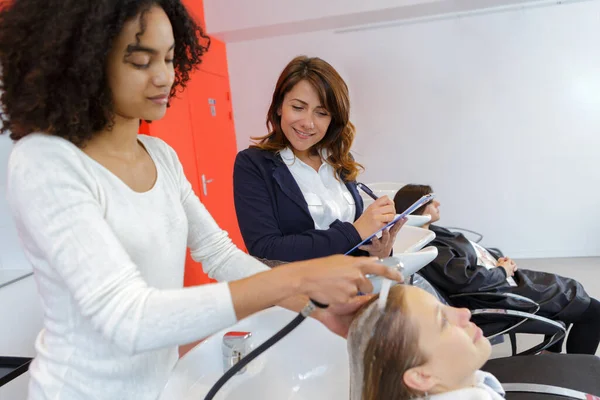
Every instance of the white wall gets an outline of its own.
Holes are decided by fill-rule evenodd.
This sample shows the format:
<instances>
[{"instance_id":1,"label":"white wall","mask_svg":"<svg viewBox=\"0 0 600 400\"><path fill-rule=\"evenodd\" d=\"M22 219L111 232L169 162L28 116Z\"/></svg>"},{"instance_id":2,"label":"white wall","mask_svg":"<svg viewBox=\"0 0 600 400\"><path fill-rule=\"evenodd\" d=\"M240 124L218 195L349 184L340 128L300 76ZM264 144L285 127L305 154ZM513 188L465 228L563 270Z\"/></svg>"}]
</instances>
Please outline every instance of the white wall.
<instances>
[{"instance_id":1,"label":"white wall","mask_svg":"<svg viewBox=\"0 0 600 400\"><path fill-rule=\"evenodd\" d=\"M0 287L0 356L35 357L35 340L43 326L43 312L34 277L30 276L4 287ZM27 372L4 386L0 387L0 400L25 400L27 396L27 390L29 378L29 373Z\"/></svg>"},{"instance_id":2,"label":"white wall","mask_svg":"<svg viewBox=\"0 0 600 400\"><path fill-rule=\"evenodd\" d=\"M291 12L289 2L283 2L276 0L255 0L251 1L229 0L204 0L205 15L207 22L207 28L213 33L240 30L260 26L311 20L317 18L333 17L346 14L364 13L375 10L418 5L429 3L439 2L441 0L379 0L375 2L369 2L362 0L331 0L323 2L322 0L306 0L296 9Z\"/></svg>"},{"instance_id":3,"label":"white wall","mask_svg":"<svg viewBox=\"0 0 600 400\"><path fill-rule=\"evenodd\" d=\"M600 174L598 166L600 147L600 19L600 1L578 3L403 25L390 28L342 33L320 32L228 44L228 57L239 149L247 147L250 136L265 134L265 117L271 93L279 72L291 58L299 54L319 56L333 64L347 81L351 91L353 120L359 129L354 151L366 168L363 180L367 182L391 180L432 184L443 204L443 223L479 230L485 234L485 244L498 246L514 257L600 256Z\"/></svg>"},{"instance_id":4,"label":"white wall","mask_svg":"<svg viewBox=\"0 0 600 400\"><path fill-rule=\"evenodd\" d=\"M43 325L43 313L34 277L30 273L32 269L24 254L19 242L14 222L10 213L6 199L7 165L9 156L13 143L8 134L0 135L0 356L29 357L35 356L34 342ZM0 400L24 400L27 396L29 373L27 372L0 388ZM3 286L7 282L12 281L19 276L27 277Z\"/></svg>"},{"instance_id":5,"label":"white wall","mask_svg":"<svg viewBox=\"0 0 600 400\"><path fill-rule=\"evenodd\" d=\"M31 267L24 254L19 243L15 225L9 210L6 198L7 163L9 154L12 148L13 143L7 133L0 136L0 270L14 269L25 270L31 270Z\"/></svg>"}]
</instances>

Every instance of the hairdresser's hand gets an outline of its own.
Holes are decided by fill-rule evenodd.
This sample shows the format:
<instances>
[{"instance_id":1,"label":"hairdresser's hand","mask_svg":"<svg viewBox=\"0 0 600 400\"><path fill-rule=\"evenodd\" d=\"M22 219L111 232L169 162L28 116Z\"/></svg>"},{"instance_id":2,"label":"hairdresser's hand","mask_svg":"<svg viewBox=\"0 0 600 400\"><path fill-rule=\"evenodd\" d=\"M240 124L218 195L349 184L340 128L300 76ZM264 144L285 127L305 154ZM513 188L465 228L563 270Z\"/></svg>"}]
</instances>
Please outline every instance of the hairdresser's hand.
<instances>
[{"instance_id":1,"label":"hairdresser's hand","mask_svg":"<svg viewBox=\"0 0 600 400\"><path fill-rule=\"evenodd\" d=\"M357 296L347 303L342 305L333 305L325 309L319 309L313 312L312 316L321 322L332 332L342 337L346 338L348 334L350 326L358 310L371 299L374 295L365 295L361 296Z\"/></svg>"},{"instance_id":2,"label":"hairdresser's hand","mask_svg":"<svg viewBox=\"0 0 600 400\"><path fill-rule=\"evenodd\" d=\"M371 256L382 258L388 257L391 255L392 249L399 231L403 227L407 220L407 218L404 218L396 223L390 228L383 231L381 238L374 238L370 245L364 245L359 248L362 250L368 251Z\"/></svg>"},{"instance_id":3,"label":"hairdresser's hand","mask_svg":"<svg viewBox=\"0 0 600 400\"><path fill-rule=\"evenodd\" d=\"M512 277L517 269L517 267L513 260L510 260L512 259L505 257L501 257L503 258L498 259L497 264L498 267L501 267L505 269L507 276L508 276Z\"/></svg>"},{"instance_id":4,"label":"hairdresser's hand","mask_svg":"<svg viewBox=\"0 0 600 400\"><path fill-rule=\"evenodd\" d=\"M372 292L373 286L365 275L370 274L375 274L395 281L402 282L403 278L399 272L391 269L377 262L377 258L371 257L355 257L339 255L335 255L324 258L304 261L288 264L285 268L290 273L295 275L301 292L318 302L329 305L345 304L351 301L359 292L368 293Z\"/></svg>"},{"instance_id":5,"label":"hairdresser's hand","mask_svg":"<svg viewBox=\"0 0 600 400\"><path fill-rule=\"evenodd\" d=\"M382 196L365 209L363 213L353 224L359 234L363 240L365 239L382 228L394 219L396 215L395 207L393 201L387 196Z\"/></svg>"}]
</instances>

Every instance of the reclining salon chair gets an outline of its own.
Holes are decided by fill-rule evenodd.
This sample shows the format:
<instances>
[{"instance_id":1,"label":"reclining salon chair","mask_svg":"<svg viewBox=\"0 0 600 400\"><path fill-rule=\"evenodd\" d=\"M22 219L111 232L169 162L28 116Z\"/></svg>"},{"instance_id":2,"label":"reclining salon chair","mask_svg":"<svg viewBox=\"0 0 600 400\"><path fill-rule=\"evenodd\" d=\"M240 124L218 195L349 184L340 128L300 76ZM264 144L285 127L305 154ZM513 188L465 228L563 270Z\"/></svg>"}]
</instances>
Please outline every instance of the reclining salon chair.
<instances>
[{"instance_id":1,"label":"reclining salon chair","mask_svg":"<svg viewBox=\"0 0 600 400\"><path fill-rule=\"evenodd\" d=\"M535 354L545 349L563 337L565 333L565 327L563 323L535 315L540 306L528 298L512 294L474 293L461 294L452 296L432 286L419 275L415 274L413 278L414 283L435 295L442 301L457 307L464 307L468 298L472 304L474 299L496 297L505 303L507 298L516 306L511 310L499 309L472 310L473 320L483 331L486 337L494 344L504 342L504 334L508 335L513 355L517 355L517 342L516 335L520 333L548 335L548 339L539 345L520 353L520 355ZM411 216L405 227L401 231L394 246L394 254L417 251L435 238L435 234L428 230L424 230L419 227L428 222L427 216ZM392 199L398 190L406 184L395 182L374 182L367 185L378 197L386 195ZM471 230L455 227L449 227L450 230L461 232L478 244L483 239L483 235ZM503 257L502 253L498 248L487 249L497 258ZM365 207L373 202L371 198L361 192Z\"/></svg>"}]
</instances>

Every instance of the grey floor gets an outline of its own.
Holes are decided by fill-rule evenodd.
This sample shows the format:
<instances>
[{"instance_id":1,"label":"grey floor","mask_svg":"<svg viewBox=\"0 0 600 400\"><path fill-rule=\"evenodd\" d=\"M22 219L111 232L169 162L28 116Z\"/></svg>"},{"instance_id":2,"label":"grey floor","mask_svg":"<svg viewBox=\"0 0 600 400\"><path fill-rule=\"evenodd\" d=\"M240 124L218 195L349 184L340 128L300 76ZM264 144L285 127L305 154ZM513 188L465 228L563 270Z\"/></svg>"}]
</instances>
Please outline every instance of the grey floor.
<instances>
[{"instance_id":1,"label":"grey floor","mask_svg":"<svg viewBox=\"0 0 600 400\"><path fill-rule=\"evenodd\" d=\"M566 258L544 259L537 259L515 260L518 267L524 269L537 270L554 273L576 279L582 283L590 296L600 299L600 257L592 257L588 258ZM529 348L540 342L540 336L522 334L518 336L518 348L522 350ZM505 342L494 346L492 353L492 358L511 356L509 341L505 339ZM600 356L600 351L596 351L596 355Z\"/></svg>"}]
</instances>

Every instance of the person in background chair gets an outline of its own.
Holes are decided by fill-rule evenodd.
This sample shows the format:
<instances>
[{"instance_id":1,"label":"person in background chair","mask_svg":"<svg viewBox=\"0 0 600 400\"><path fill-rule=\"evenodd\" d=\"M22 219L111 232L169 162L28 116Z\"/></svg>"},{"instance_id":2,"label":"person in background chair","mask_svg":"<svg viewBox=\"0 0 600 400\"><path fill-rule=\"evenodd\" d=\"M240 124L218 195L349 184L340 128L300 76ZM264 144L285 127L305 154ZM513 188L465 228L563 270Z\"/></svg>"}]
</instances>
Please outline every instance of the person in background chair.
<instances>
[{"instance_id":1,"label":"person in background chair","mask_svg":"<svg viewBox=\"0 0 600 400\"><path fill-rule=\"evenodd\" d=\"M438 255L434 261L419 271L435 287L448 295L473 292L508 292L527 297L540 305L539 315L573 325L566 341L566 353L595 354L600 342L600 302L588 295L582 285L576 280L545 272L520 269L514 261L508 257L496 258L490 251L476 243L470 241L463 235L433 224L440 220L440 202L436 199L419 209L414 214L421 215L426 214L431 216L431 220L424 228L432 230L437 236L431 244L437 247ZM410 184L401 188L394 197L396 208L402 209L411 204L422 196L434 192L430 186ZM507 307L502 307L497 298L466 300L468 308L510 308L514 309L520 305L507 300L511 305ZM553 352L560 352L562 348L562 341L548 349Z\"/></svg>"}]
</instances>

